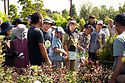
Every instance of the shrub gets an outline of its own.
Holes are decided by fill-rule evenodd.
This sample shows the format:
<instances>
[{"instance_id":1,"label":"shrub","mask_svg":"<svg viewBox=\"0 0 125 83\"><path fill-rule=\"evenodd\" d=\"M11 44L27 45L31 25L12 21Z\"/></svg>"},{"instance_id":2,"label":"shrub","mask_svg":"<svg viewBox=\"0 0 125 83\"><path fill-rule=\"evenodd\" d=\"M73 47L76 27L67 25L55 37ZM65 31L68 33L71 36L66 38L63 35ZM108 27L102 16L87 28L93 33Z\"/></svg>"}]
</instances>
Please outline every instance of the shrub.
<instances>
[{"instance_id":1,"label":"shrub","mask_svg":"<svg viewBox=\"0 0 125 83\"><path fill-rule=\"evenodd\" d=\"M100 60L101 64L105 65L112 66L114 60L113 55L113 42L116 37L117 36L112 37L107 38L107 39L104 46L104 47L101 52L99 52L98 56ZM108 64L107 65L107 63L108 63Z\"/></svg>"}]
</instances>

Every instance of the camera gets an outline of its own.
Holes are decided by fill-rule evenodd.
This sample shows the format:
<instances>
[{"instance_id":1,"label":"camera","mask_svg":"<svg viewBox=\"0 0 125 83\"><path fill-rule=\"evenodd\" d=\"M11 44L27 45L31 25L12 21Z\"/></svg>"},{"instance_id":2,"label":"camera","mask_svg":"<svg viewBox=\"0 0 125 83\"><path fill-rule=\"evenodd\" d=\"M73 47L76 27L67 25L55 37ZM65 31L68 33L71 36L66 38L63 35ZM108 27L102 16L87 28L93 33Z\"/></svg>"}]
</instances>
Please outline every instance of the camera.
<instances>
[{"instance_id":1,"label":"camera","mask_svg":"<svg viewBox=\"0 0 125 83\"><path fill-rule=\"evenodd\" d=\"M19 53L18 57L23 59L24 57L24 53L22 52L20 53Z\"/></svg>"}]
</instances>

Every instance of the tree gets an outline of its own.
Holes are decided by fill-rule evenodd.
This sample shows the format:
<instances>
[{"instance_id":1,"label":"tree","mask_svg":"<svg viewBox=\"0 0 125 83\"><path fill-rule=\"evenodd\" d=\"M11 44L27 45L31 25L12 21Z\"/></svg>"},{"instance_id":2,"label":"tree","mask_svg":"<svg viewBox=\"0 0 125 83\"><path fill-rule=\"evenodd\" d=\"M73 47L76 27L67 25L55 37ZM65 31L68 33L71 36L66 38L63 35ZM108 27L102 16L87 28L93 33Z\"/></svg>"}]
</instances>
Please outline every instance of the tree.
<instances>
[{"instance_id":1,"label":"tree","mask_svg":"<svg viewBox=\"0 0 125 83\"><path fill-rule=\"evenodd\" d=\"M32 1L33 0L18 0L18 4L19 2L21 6L22 4L22 11L20 13L20 17L24 19L22 20L26 20L27 16L30 14L34 13L35 12L39 12L43 15L45 15L45 11L43 9L43 1L41 0L35 0L33 4Z\"/></svg>"},{"instance_id":2,"label":"tree","mask_svg":"<svg viewBox=\"0 0 125 83\"><path fill-rule=\"evenodd\" d=\"M12 4L11 4L9 8L9 13L8 14L10 17L10 21L13 22L17 17L18 19L17 9L16 5Z\"/></svg>"},{"instance_id":3,"label":"tree","mask_svg":"<svg viewBox=\"0 0 125 83\"><path fill-rule=\"evenodd\" d=\"M86 20L88 20L89 16L91 13L92 6L89 2L88 4L84 4L81 6L80 13L80 18L82 18L82 17Z\"/></svg>"},{"instance_id":4,"label":"tree","mask_svg":"<svg viewBox=\"0 0 125 83\"><path fill-rule=\"evenodd\" d=\"M6 13L7 7L8 5L8 12L9 14L9 0L4 0L0 0L3 1L4 1L4 10L6 15L7 11ZM6 6L6 1L8 2L8 3Z\"/></svg>"},{"instance_id":5,"label":"tree","mask_svg":"<svg viewBox=\"0 0 125 83\"><path fill-rule=\"evenodd\" d=\"M108 11L108 16L109 18L114 19L117 14L118 14L112 6L111 6Z\"/></svg>"},{"instance_id":6,"label":"tree","mask_svg":"<svg viewBox=\"0 0 125 83\"><path fill-rule=\"evenodd\" d=\"M65 8L62 12L62 16L65 18L67 18L69 15L69 13Z\"/></svg>"},{"instance_id":7,"label":"tree","mask_svg":"<svg viewBox=\"0 0 125 83\"><path fill-rule=\"evenodd\" d=\"M70 0L70 17L72 17L72 0Z\"/></svg>"},{"instance_id":8,"label":"tree","mask_svg":"<svg viewBox=\"0 0 125 83\"><path fill-rule=\"evenodd\" d=\"M100 8L99 15L99 19L103 20L104 22L105 18L106 16L107 18L108 14L108 10L105 5L102 5Z\"/></svg>"},{"instance_id":9,"label":"tree","mask_svg":"<svg viewBox=\"0 0 125 83\"><path fill-rule=\"evenodd\" d=\"M119 13L125 12L125 2L124 5L119 7Z\"/></svg>"},{"instance_id":10,"label":"tree","mask_svg":"<svg viewBox=\"0 0 125 83\"><path fill-rule=\"evenodd\" d=\"M4 9L6 15L6 0L4 0Z\"/></svg>"},{"instance_id":11,"label":"tree","mask_svg":"<svg viewBox=\"0 0 125 83\"><path fill-rule=\"evenodd\" d=\"M76 21L77 15L75 5L74 3L72 6L72 16Z\"/></svg>"},{"instance_id":12,"label":"tree","mask_svg":"<svg viewBox=\"0 0 125 83\"><path fill-rule=\"evenodd\" d=\"M85 24L85 21L82 17L79 22L79 28L80 32L81 30Z\"/></svg>"},{"instance_id":13,"label":"tree","mask_svg":"<svg viewBox=\"0 0 125 83\"><path fill-rule=\"evenodd\" d=\"M66 19L59 14L55 13L52 14L52 19L55 20L57 26L60 26L64 28L66 27Z\"/></svg>"},{"instance_id":14,"label":"tree","mask_svg":"<svg viewBox=\"0 0 125 83\"><path fill-rule=\"evenodd\" d=\"M53 11L53 13L55 13L59 14L61 13L57 11Z\"/></svg>"},{"instance_id":15,"label":"tree","mask_svg":"<svg viewBox=\"0 0 125 83\"><path fill-rule=\"evenodd\" d=\"M47 14L51 14L52 13L50 9L45 9L45 10Z\"/></svg>"},{"instance_id":16,"label":"tree","mask_svg":"<svg viewBox=\"0 0 125 83\"><path fill-rule=\"evenodd\" d=\"M6 12L1 13L3 12L0 12L0 18L4 21L2 22L8 21L9 21L9 20L6 14L4 13Z\"/></svg>"},{"instance_id":17,"label":"tree","mask_svg":"<svg viewBox=\"0 0 125 83\"><path fill-rule=\"evenodd\" d=\"M96 18L99 19L99 8L98 7L94 7L93 9L92 7L92 11L91 14L95 15Z\"/></svg>"}]
</instances>

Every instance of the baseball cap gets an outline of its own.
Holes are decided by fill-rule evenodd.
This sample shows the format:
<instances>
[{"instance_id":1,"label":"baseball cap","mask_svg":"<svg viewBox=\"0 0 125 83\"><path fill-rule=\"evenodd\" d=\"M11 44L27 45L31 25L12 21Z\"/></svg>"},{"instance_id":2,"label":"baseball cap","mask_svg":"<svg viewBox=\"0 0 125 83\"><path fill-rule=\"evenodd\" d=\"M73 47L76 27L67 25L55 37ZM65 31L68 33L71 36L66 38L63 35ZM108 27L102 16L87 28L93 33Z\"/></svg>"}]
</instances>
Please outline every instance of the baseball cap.
<instances>
[{"instance_id":1,"label":"baseball cap","mask_svg":"<svg viewBox=\"0 0 125 83\"><path fill-rule=\"evenodd\" d=\"M75 20L71 20L70 24L71 23L77 24L76 23L76 21Z\"/></svg>"},{"instance_id":2,"label":"baseball cap","mask_svg":"<svg viewBox=\"0 0 125 83\"><path fill-rule=\"evenodd\" d=\"M57 27L53 25L54 26L50 26L53 28L57 28Z\"/></svg>"},{"instance_id":3,"label":"baseball cap","mask_svg":"<svg viewBox=\"0 0 125 83\"><path fill-rule=\"evenodd\" d=\"M47 17L45 19L44 17L43 23L48 23L52 25L53 24L53 20L52 22L51 18Z\"/></svg>"},{"instance_id":4,"label":"baseball cap","mask_svg":"<svg viewBox=\"0 0 125 83\"><path fill-rule=\"evenodd\" d=\"M13 26L9 21L5 21L7 22L2 23L0 27L1 29L0 35L1 34L2 34L9 30L13 28Z\"/></svg>"},{"instance_id":5,"label":"baseball cap","mask_svg":"<svg viewBox=\"0 0 125 83\"><path fill-rule=\"evenodd\" d=\"M97 23L98 24L99 24L103 25L103 21L102 20L98 20Z\"/></svg>"},{"instance_id":6,"label":"baseball cap","mask_svg":"<svg viewBox=\"0 0 125 83\"><path fill-rule=\"evenodd\" d=\"M64 34L65 33L63 28L61 27L57 27L55 30L55 32Z\"/></svg>"},{"instance_id":7,"label":"baseball cap","mask_svg":"<svg viewBox=\"0 0 125 83\"><path fill-rule=\"evenodd\" d=\"M25 24L26 25L28 23L24 22L23 21L21 18L16 18L12 24L12 25L16 25L16 23L21 24Z\"/></svg>"},{"instance_id":8,"label":"baseball cap","mask_svg":"<svg viewBox=\"0 0 125 83\"><path fill-rule=\"evenodd\" d=\"M31 21L31 15L32 17L31 13L27 18L27 20Z\"/></svg>"}]
</instances>

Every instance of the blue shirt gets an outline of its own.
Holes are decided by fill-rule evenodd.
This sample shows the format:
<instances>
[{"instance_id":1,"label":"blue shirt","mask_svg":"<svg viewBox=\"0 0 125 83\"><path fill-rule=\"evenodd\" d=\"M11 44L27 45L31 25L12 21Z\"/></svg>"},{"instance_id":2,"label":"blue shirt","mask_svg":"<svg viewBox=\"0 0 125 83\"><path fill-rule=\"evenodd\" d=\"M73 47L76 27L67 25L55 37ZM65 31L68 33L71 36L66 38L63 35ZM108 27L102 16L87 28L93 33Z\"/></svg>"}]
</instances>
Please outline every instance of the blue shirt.
<instances>
[{"instance_id":1,"label":"blue shirt","mask_svg":"<svg viewBox=\"0 0 125 83\"><path fill-rule=\"evenodd\" d=\"M115 41L114 39L113 48L113 55L114 57L121 56L125 56L125 32L123 32L123 33L116 37ZM116 66L117 61L116 57L115 59L114 66ZM125 71L125 65L123 71L124 73Z\"/></svg>"},{"instance_id":2,"label":"blue shirt","mask_svg":"<svg viewBox=\"0 0 125 83\"><path fill-rule=\"evenodd\" d=\"M98 39L100 39L101 36L102 40L102 46L104 46L105 40L105 34L104 33L98 32L96 30L92 32L91 35L90 43L89 48L89 52L93 53L97 53L96 52L100 47L100 45ZM100 36L100 37L99 38L99 36Z\"/></svg>"},{"instance_id":3,"label":"blue shirt","mask_svg":"<svg viewBox=\"0 0 125 83\"><path fill-rule=\"evenodd\" d=\"M62 43L60 39L55 36L57 35L55 35L52 41L52 55L51 60L54 61L62 61L63 59L62 53L55 52L54 48L57 47L59 49L63 49Z\"/></svg>"}]
</instances>

